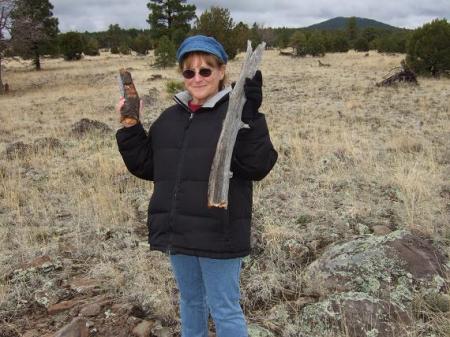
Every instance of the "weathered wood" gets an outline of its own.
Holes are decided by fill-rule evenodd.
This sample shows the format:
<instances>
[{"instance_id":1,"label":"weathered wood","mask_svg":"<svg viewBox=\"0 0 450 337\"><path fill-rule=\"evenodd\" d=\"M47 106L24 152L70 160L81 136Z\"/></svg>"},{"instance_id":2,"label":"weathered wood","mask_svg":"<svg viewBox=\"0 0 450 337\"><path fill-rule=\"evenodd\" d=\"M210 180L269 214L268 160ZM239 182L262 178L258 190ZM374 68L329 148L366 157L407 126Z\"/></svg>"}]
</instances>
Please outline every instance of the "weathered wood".
<instances>
[{"instance_id":1,"label":"weathered wood","mask_svg":"<svg viewBox=\"0 0 450 337\"><path fill-rule=\"evenodd\" d=\"M238 132L241 128L249 128L249 125L243 123L241 119L243 107L246 101L244 90L245 77L252 78L255 74L261 61L263 52L265 48L264 42L257 46L254 53L250 41L248 41L247 51L241 71L240 76L233 89L230 95L229 104L226 116L224 120L220 137L217 146L210 173L208 191L208 207L212 207L227 208L228 202L229 180L232 176L230 169L232 153Z\"/></svg>"},{"instance_id":2,"label":"weathered wood","mask_svg":"<svg viewBox=\"0 0 450 337\"><path fill-rule=\"evenodd\" d=\"M400 67L399 69L398 67L393 69L389 72L391 73L395 70L399 70L397 72L390 76L386 75L384 80L376 84L378 86L389 86L399 82L406 82L414 84L418 84L416 76L414 72L409 69L407 69Z\"/></svg>"},{"instance_id":3,"label":"weathered wood","mask_svg":"<svg viewBox=\"0 0 450 337\"><path fill-rule=\"evenodd\" d=\"M330 67L331 65L327 63L322 63L319 59L318 62L319 67Z\"/></svg>"},{"instance_id":4,"label":"weathered wood","mask_svg":"<svg viewBox=\"0 0 450 337\"><path fill-rule=\"evenodd\" d=\"M139 119L140 99L132 79L131 73L125 69L121 68L119 72L119 83L121 94L125 98L125 102L123 106L120 111L121 115L120 122L132 122Z\"/></svg>"}]
</instances>

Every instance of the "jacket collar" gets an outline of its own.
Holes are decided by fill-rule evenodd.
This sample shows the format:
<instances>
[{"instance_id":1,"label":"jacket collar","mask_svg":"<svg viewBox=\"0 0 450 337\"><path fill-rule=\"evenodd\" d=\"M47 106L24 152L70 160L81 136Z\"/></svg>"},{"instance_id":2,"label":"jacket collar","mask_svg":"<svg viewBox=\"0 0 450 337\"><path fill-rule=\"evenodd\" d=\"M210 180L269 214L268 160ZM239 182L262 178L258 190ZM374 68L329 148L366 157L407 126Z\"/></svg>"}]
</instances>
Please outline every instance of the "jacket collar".
<instances>
[{"instance_id":1,"label":"jacket collar","mask_svg":"<svg viewBox=\"0 0 450 337\"><path fill-rule=\"evenodd\" d=\"M204 108L214 108L217 103L228 94L231 92L232 88L233 87L229 86L220 91L216 94L208 99L202 106ZM174 98L175 102L182 105L186 107L188 107L188 103L192 98L188 91L184 91L175 95Z\"/></svg>"}]
</instances>

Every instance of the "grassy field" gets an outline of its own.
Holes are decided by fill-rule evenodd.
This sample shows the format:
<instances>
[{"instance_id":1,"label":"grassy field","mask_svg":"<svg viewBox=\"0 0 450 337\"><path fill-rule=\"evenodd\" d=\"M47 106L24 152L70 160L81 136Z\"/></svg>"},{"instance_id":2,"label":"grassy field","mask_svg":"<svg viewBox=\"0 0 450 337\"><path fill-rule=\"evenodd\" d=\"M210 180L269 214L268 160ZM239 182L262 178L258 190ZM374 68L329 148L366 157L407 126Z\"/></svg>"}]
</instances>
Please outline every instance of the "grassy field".
<instances>
[{"instance_id":1,"label":"grassy field","mask_svg":"<svg viewBox=\"0 0 450 337\"><path fill-rule=\"evenodd\" d=\"M280 332L287 323L271 310L282 304L295 302L302 292L302 270L331 243L373 231L374 226L386 226L392 229L405 228L432 238L450 252L450 79L419 79L419 86L406 85L384 88L375 85L393 68L399 65L405 55L385 55L372 52L367 56L363 53L330 54L321 59L328 67L319 67L317 58L289 58L271 50L265 52L261 68L264 80L264 101L261 109L266 115L274 145L279 153L279 160L269 176L254 186L253 256L246 258L242 276L242 302L247 320ZM113 135L119 126L114 108L119 96L116 76L120 67L131 69L138 90L145 102L143 119L146 129L164 109L174 103L166 88L166 81L181 79L175 68L159 69L151 67L153 56L121 56L104 53L99 57L87 57L77 62L66 62L61 59L43 59L43 71L35 72L26 61L6 60L3 76L12 89L8 95L0 96L0 252L0 318L17 325L21 334L39 321L53 332L59 323L50 324L44 308L72 295L61 290L77 276L96 280L100 293L110 296L117 303L134 303L169 324L178 324L177 294L168 259L164 254L148 251L146 220L147 204L152 191L152 184L133 177L124 166ZM112 129L108 132L94 132L81 137L72 133L72 126L84 117L102 122ZM53 266L50 272L34 271L26 273L29 262L42 255L48 256ZM244 56L240 54L228 66L230 80L236 80ZM9 145L20 141L30 146L20 154L4 155ZM293 240L305 249L294 256L285 249L286 242ZM448 325L449 317L441 316L439 321ZM163 79L151 79L159 73Z\"/></svg>"}]
</instances>

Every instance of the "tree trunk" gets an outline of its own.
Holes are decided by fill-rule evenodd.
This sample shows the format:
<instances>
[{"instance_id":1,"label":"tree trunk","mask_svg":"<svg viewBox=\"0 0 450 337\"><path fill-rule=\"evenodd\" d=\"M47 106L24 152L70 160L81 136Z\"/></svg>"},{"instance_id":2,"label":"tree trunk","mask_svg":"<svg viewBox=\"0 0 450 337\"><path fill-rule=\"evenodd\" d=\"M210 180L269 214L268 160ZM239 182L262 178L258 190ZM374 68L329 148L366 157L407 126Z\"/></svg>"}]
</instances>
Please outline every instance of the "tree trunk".
<instances>
[{"instance_id":1,"label":"tree trunk","mask_svg":"<svg viewBox=\"0 0 450 337\"><path fill-rule=\"evenodd\" d=\"M2 80L2 58L0 54L0 94L3 94L4 92L4 86Z\"/></svg>"},{"instance_id":2,"label":"tree trunk","mask_svg":"<svg viewBox=\"0 0 450 337\"><path fill-rule=\"evenodd\" d=\"M35 70L40 71L41 69L40 56L38 51L36 49L34 57L34 61L33 62L35 66Z\"/></svg>"},{"instance_id":3,"label":"tree trunk","mask_svg":"<svg viewBox=\"0 0 450 337\"><path fill-rule=\"evenodd\" d=\"M223 124L222 129L217 146L210 173L208 189L208 207L228 208L228 201L229 181L232 176L232 172L230 170L232 154L238 131L242 128L250 128L241 121L242 110L246 100L244 90L245 77L253 78L261 60L265 46L264 42L259 45L253 53L250 40L248 42L247 53L242 67L239 79L236 83L230 95L227 113Z\"/></svg>"}]
</instances>

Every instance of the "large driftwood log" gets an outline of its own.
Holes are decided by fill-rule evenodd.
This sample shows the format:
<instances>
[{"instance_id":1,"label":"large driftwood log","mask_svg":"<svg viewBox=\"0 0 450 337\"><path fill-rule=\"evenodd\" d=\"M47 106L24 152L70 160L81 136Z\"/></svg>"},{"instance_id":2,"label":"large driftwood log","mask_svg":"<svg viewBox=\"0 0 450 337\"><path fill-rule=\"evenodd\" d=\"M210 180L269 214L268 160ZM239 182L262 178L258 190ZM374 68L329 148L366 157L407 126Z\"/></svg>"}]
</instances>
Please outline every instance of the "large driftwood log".
<instances>
[{"instance_id":1,"label":"large driftwood log","mask_svg":"<svg viewBox=\"0 0 450 337\"><path fill-rule=\"evenodd\" d=\"M230 169L232 153L238 132L241 128L249 128L249 125L243 123L241 118L243 107L246 101L244 90L245 77L252 78L255 74L261 61L263 52L265 48L264 42L257 46L254 53L250 41L248 41L247 51L241 71L240 76L233 89L230 95L229 104L226 116L224 120L220 137L217 146L210 173L208 189L208 207L212 207L227 208L228 202L229 180L232 176Z\"/></svg>"}]
</instances>

